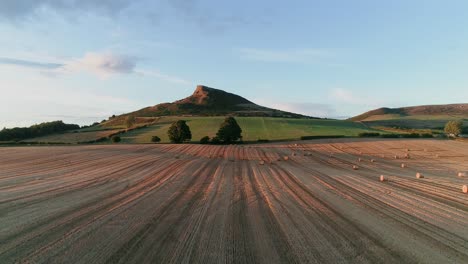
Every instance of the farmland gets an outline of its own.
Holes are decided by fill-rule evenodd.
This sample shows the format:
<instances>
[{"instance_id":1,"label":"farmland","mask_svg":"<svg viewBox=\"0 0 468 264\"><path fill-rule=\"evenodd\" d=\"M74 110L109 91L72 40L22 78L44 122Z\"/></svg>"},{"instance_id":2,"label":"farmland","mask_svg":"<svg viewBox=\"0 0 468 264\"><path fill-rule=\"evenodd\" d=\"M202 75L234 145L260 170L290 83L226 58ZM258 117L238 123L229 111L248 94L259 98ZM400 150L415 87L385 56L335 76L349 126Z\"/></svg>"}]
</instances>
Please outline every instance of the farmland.
<instances>
[{"instance_id":1,"label":"farmland","mask_svg":"<svg viewBox=\"0 0 468 264\"><path fill-rule=\"evenodd\" d=\"M257 141L258 139L277 140L285 140L298 139L302 136L333 135L356 136L361 132L376 131L373 129L369 128L362 124L348 121L336 120L302 119L284 118L254 117L235 117L243 131L243 141ZM215 136L220 124L224 121L224 117L161 117L158 122L146 128L132 131L121 136L124 143L149 143L153 135L159 136L163 142L168 142L167 130L173 121L180 119L186 120L192 132L192 140L197 141L204 136Z\"/></svg>"},{"instance_id":2,"label":"farmland","mask_svg":"<svg viewBox=\"0 0 468 264\"><path fill-rule=\"evenodd\" d=\"M345 263L468 263L468 194L462 193L461 186L468 183L468 177L458 177L457 172L468 172L468 149L465 142L438 140L331 139L323 140L237 146L179 145L99 145L43 147L0 147L0 263L30 262L35 263ZM419 172L425 177L418 179L414 176ZM385 181L379 182L380 175L384 175Z\"/></svg>"},{"instance_id":3,"label":"farmland","mask_svg":"<svg viewBox=\"0 0 468 264\"><path fill-rule=\"evenodd\" d=\"M243 141L257 141L258 139L275 140L289 140L298 139L302 136L323 136L332 135L355 136L362 132L367 132L380 131L368 127L360 123L340 120L314 119L280 118L262 117L236 117L236 119L243 130ZM167 131L173 121L182 120L186 120L192 132L192 141L197 142L204 136L214 137L225 117L223 116L206 117L180 116L165 116L167 117L147 118L138 117L139 123L135 126L140 126L147 125L143 128L140 128L129 131L120 135L123 143L137 144L142 143L151 143L152 136L159 136L163 142L168 143ZM68 133L45 136L24 140L26 142L37 142L64 143L73 144L91 141L114 134L119 131L125 131L125 126L121 125L115 125L113 121L98 126L79 130L75 133Z\"/></svg>"}]
</instances>

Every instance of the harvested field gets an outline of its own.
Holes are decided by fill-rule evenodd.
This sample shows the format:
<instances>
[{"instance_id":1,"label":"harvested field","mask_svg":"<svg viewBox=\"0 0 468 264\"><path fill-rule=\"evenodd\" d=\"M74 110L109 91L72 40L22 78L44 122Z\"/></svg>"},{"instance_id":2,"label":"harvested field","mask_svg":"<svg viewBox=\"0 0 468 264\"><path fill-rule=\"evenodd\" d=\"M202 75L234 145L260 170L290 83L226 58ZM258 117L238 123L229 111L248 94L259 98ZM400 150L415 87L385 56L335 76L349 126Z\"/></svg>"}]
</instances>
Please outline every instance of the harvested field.
<instances>
[{"instance_id":1,"label":"harvested field","mask_svg":"<svg viewBox=\"0 0 468 264\"><path fill-rule=\"evenodd\" d=\"M468 184L467 178L458 177L458 172L468 171L468 145L462 142L431 140L335 139L259 145L229 146L189 145L119 145L0 148L0 263L26 262L31 263L468 263L468 195L462 192L462 186ZM401 168L401 160L394 160L394 155L403 156L411 148L411 159L405 160L406 168ZM415 179L416 173L420 173L425 178ZM380 175L384 175L385 181L380 181Z\"/></svg>"}]
</instances>

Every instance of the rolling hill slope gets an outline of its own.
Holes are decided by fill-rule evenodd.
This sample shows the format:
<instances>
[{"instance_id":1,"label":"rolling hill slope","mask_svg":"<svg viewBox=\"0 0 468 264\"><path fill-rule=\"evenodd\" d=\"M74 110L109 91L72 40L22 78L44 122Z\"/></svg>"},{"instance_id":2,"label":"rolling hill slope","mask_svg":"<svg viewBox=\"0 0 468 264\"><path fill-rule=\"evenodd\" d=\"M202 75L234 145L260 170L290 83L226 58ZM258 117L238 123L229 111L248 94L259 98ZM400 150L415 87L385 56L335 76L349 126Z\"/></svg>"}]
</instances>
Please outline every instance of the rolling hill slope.
<instances>
[{"instance_id":1,"label":"rolling hill slope","mask_svg":"<svg viewBox=\"0 0 468 264\"><path fill-rule=\"evenodd\" d=\"M370 126L377 126L394 127L418 129L442 129L447 121L452 120L463 120L468 125L468 104L449 104L447 105L430 105L395 108L379 108L362 114L349 119L351 121L356 121L363 122Z\"/></svg>"}]
</instances>

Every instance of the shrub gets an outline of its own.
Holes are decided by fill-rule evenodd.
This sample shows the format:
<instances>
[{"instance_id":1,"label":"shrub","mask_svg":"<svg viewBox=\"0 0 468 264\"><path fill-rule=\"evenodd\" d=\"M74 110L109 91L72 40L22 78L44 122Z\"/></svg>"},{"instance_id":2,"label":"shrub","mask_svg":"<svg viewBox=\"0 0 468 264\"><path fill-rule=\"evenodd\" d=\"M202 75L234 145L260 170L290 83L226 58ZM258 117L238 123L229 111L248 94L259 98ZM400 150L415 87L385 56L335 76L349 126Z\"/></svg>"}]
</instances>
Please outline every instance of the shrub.
<instances>
[{"instance_id":1,"label":"shrub","mask_svg":"<svg viewBox=\"0 0 468 264\"><path fill-rule=\"evenodd\" d=\"M157 136L153 136L152 135L151 142L156 143L160 142L162 140Z\"/></svg>"},{"instance_id":2,"label":"shrub","mask_svg":"<svg viewBox=\"0 0 468 264\"><path fill-rule=\"evenodd\" d=\"M463 128L463 124L462 121L450 121L446 123L444 130L445 133L451 136L457 137L458 136L462 133Z\"/></svg>"},{"instance_id":3,"label":"shrub","mask_svg":"<svg viewBox=\"0 0 468 264\"><path fill-rule=\"evenodd\" d=\"M111 138L112 142L117 143L121 141L121 137L119 136L114 136Z\"/></svg>"},{"instance_id":4,"label":"shrub","mask_svg":"<svg viewBox=\"0 0 468 264\"><path fill-rule=\"evenodd\" d=\"M172 143L180 143L184 142L189 141L191 140L192 136L190 129L184 120L178 120L172 124L167 133L169 138Z\"/></svg>"},{"instance_id":5,"label":"shrub","mask_svg":"<svg viewBox=\"0 0 468 264\"><path fill-rule=\"evenodd\" d=\"M380 135L380 133L370 132L361 132L363 133L359 133L358 136L361 137L379 137Z\"/></svg>"},{"instance_id":6,"label":"shrub","mask_svg":"<svg viewBox=\"0 0 468 264\"><path fill-rule=\"evenodd\" d=\"M237 141L242 138L241 134L242 130L235 119L235 118L231 117L227 117L221 125L216 135L222 142L228 144Z\"/></svg>"},{"instance_id":7,"label":"shrub","mask_svg":"<svg viewBox=\"0 0 468 264\"><path fill-rule=\"evenodd\" d=\"M205 136L200 139L200 144L209 144L210 142L210 138L209 136Z\"/></svg>"}]
</instances>

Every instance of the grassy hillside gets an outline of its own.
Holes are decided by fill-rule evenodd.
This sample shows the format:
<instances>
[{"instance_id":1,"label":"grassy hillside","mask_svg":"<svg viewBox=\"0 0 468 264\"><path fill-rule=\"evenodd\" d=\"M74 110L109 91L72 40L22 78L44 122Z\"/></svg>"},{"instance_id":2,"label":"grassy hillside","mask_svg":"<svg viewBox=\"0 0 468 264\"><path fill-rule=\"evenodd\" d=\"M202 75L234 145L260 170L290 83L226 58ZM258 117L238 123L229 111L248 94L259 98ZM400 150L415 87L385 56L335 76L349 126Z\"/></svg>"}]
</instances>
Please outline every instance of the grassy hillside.
<instances>
[{"instance_id":1,"label":"grassy hillside","mask_svg":"<svg viewBox=\"0 0 468 264\"><path fill-rule=\"evenodd\" d=\"M302 136L325 135L336 135L355 136L362 132L375 131L362 124L353 122L337 120L296 119L286 118L254 117L235 117L244 132L242 133L244 141L257 141L258 139L279 140L297 139ZM162 117L157 123L148 127L132 131L121 135L123 143L149 143L152 136L159 136L163 142L168 142L167 131L171 123L179 119L187 120L192 132L192 141L197 141L204 136L214 137L224 117Z\"/></svg>"},{"instance_id":2,"label":"grassy hillside","mask_svg":"<svg viewBox=\"0 0 468 264\"><path fill-rule=\"evenodd\" d=\"M428 129L434 132L441 132L446 123L451 120L463 120L466 126L468 123L468 104L451 104L447 105L431 105L395 108L381 108L373 110L351 118L350 121L360 121L371 127L386 127L404 129Z\"/></svg>"},{"instance_id":3,"label":"grassy hillside","mask_svg":"<svg viewBox=\"0 0 468 264\"><path fill-rule=\"evenodd\" d=\"M446 115L428 116L415 116L399 117L395 117L391 115L385 115L383 116L374 116L373 118L369 118L362 122L368 126L373 127L393 127L405 129L428 129L433 131L437 131L441 132L448 121L453 120L462 120L465 126L468 126L468 117L462 116L450 116Z\"/></svg>"}]
</instances>

